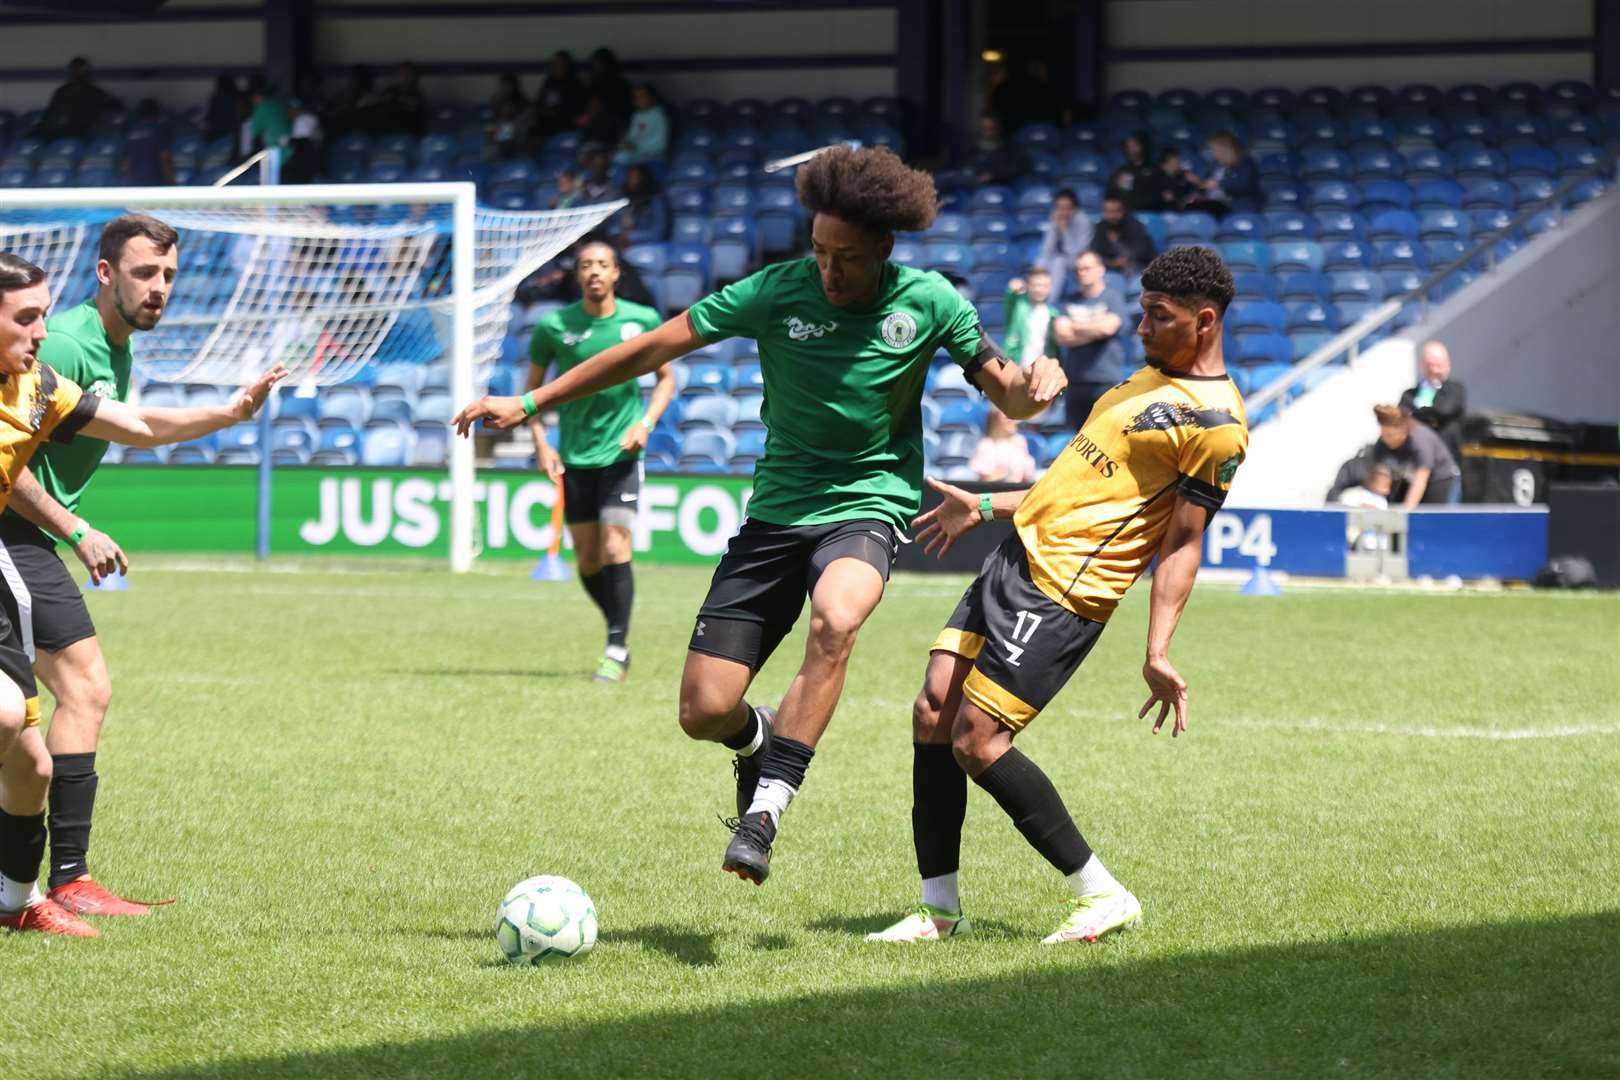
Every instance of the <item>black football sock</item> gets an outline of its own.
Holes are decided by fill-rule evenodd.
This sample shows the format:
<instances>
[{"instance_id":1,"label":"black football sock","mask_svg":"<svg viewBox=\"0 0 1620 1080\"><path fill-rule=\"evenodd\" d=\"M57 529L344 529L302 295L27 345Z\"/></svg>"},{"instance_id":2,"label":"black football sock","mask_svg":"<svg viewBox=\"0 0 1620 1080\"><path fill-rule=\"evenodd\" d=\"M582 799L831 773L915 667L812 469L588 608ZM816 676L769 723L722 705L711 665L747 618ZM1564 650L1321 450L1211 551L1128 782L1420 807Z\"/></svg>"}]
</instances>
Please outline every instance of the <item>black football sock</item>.
<instances>
[{"instance_id":1,"label":"black football sock","mask_svg":"<svg viewBox=\"0 0 1620 1080\"><path fill-rule=\"evenodd\" d=\"M753 708L744 701L737 707L745 711L745 718L742 725L736 733L724 737L719 740L723 746L735 751L751 751L760 729L760 722Z\"/></svg>"},{"instance_id":2,"label":"black football sock","mask_svg":"<svg viewBox=\"0 0 1620 1080\"><path fill-rule=\"evenodd\" d=\"M37 881L46 846L46 829L45 814L18 816L0 810L0 873L15 883L26 884ZM14 897L12 907L21 907L26 898Z\"/></svg>"},{"instance_id":3,"label":"black football sock","mask_svg":"<svg viewBox=\"0 0 1620 1080\"><path fill-rule=\"evenodd\" d=\"M53 777L49 791L49 813L48 824L51 860L49 887L53 888L89 873L87 859L93 809L98 786L98 775L95 769L95 752L53 755Z\"/></svg>"},{"instance_id":4,"label":"black football sock","mask_svg":"<svg viewBox=\"0 0 1620 1080\"><path fill-rule=\"evenodd\" d=\"M802 785L815 751L813 747L782 735L773 735L768 745L761 767L759 783L748 813L767 812L774 823L779 823L782 816Z\"/></svg>"},{"instance_id":5,"label":"black football sock","mask_svg":"<svg viewBox=\"0 0 1620 1080\"><path fill-rule=\"evenodd\" d=\"M604 617L608 617L608 603L606 593L606 584L603 572L599 571L588 575L581 572L580 581L585 590Z\"/></svg>"},{"instance_id":6,"label":"black football sock","mask_svg":"<svg viewBox=\"0 0 1620 1080\"><path fill-rule=\"evenodd\" d=\"M975 778L976 783L990 794L1011 818L1026 840L1062 874L1069 875L1079 870L1091 856L1091 850L1074 824L1056 789L1040 768L1013 747Z\"/></svg>"},{"instance_id":7,"label":"black football sock","mask_svg":"<svg viewBox=\"0 0 1620 1080\"><path fill-rule=\"evenodd\" d=\"M919 875L926 880L957 872L959 868L961 838L967 803L967 777L956 761L950 744L915 743L914 747L912 827Z\"/></svg>"},{"instance_id":8,"label":"black football sock","mask_svg":"<svg viewBox=\"0 0 1620 1080\"><path fill-rule=\"evenodd\" d=\"M626 647L634 596L634 578L631 563L609 564L603 567L600 576L603 582L603 609L608 623L608 642L610 646Z\"/></svg>"}]
</instances>

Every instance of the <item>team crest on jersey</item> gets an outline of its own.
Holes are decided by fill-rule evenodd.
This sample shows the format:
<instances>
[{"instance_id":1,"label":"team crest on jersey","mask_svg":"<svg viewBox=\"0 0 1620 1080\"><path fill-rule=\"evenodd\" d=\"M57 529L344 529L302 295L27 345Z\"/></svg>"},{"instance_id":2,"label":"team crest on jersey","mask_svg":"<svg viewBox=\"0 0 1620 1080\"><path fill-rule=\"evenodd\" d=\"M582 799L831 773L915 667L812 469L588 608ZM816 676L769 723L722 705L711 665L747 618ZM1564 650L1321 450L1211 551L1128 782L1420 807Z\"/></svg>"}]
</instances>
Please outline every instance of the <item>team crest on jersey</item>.
<instances>
[{"instance_id":1,"label":"team crest on jersey","mask_svg":"<svg viewBox=\"0 0 1620 1080\"><path fill-rule=\"evenodd\" d=\"M587 329L582 333L576 334L566 331L562 332L561 339L564 344L571 347L579 344L588 339L591 335L591 330Z\"/></svg>"},{"instance_id":2,"label":"team crest on jersey","mask_svg":"<svg viewBox=\"0 0 1620 1080\"><path fill-rule=\"evenodd\" d=\"M1185 403L1157 401L1148 405L1142 412L1138 413L1124 430L1124 434L1189 427L1208 429L1237 423L1235 416L1226 409L1198 409Z\"/></svg>"},{"instance_id":3,"label":"team crest on jersey","mask_svg":"<svg viewBox=\"0 0 1620 1080\"><path fill-rule=\"evenodd\" d=\"M628 341L644 332L638 324L627 323L620 327L620 333L621 341Z\"/></svg>"},{"instance_id":4,"label":"team crest on jersey","mask_svg":"<svg viewBox=\"0 0 1620 1080\"><path fill-rule=\"evenodd\" d=\"M86 392L100 399L112 399L116 397L116 388L110 383L104 380L98 380L86 388Z\"/></svg>"},{"instance_id":5,"label":"team crest on jersey","mask_svg":"<svg viewBox=\"0 0 1620 1080\"><path fill-rule=\"evenodd\" d=\"M885 343L894 348L904 348L915 341L917 334L917 324L913 316L905 312L894 312L885 317L880 326L880 333Z\"/></svg>"},{"instance_id":6,"label":"team crest on jersey","mask_svg":"<svg viewBox=\"0 0 1620 1080\"><path fill-rule=\"evenodd\" d=\"M1224 487L1230 484L1239 466L1245 458L1243 452L1239 451L1233 454L1220 465L1217 474L1217 483Z\"/></svg>"},{"instance_id":7,"label":"team crest on jersey","mask_svg":"<svg viewBox=\"0 0 1620 1080\"><path fill-rule=\"evenodd\" d=\"M834 322L823 324L810 323L790 315L783 320L784 325L788 327L788 335L792 340L801 341L814 337L818 338L837 329L838 324Z\"/></svg>"}]
</instances>

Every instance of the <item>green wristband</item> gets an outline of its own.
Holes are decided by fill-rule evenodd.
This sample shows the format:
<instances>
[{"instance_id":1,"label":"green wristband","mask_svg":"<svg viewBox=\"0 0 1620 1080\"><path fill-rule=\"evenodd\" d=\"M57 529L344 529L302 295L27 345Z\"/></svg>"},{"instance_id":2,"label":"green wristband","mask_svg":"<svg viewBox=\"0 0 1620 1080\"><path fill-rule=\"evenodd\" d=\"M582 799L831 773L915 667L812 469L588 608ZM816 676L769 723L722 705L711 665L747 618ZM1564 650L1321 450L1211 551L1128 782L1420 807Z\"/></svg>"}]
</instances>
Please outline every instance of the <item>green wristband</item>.
<instances>
[{"instance_id":1,"label":"green wristband","mask_svg":"<svg viewBox=\"0 0 1620 1080\"><path fill-rule=\"evenodd\" d=\"M89 531L89 524L82 519L79 518L74 529L66 539L70 546L75 546L83 540Z\"/></svg>"},{"instance_id":2,"label":"green wristband","mask_svg":"<svg viewBox=\"0 0 1620 1080\"><path fill-rule=\"evenodd\" d=\"M521 401L523 412L526 417L533 417L539 410L532 391L529 391L522 395Z\"/></svg>"},{"instance_id":3,"label":"green wristband","mask_svg":"<svg viewBox=\"0 0 1620 1080\"><path fill-rule=\"evenodd\" d=\"M982 521L988 522L994 520L994 513L992 501L992 496L988 493L980 495L979 506L979 512Z\"/></svg>"}]
</instances>

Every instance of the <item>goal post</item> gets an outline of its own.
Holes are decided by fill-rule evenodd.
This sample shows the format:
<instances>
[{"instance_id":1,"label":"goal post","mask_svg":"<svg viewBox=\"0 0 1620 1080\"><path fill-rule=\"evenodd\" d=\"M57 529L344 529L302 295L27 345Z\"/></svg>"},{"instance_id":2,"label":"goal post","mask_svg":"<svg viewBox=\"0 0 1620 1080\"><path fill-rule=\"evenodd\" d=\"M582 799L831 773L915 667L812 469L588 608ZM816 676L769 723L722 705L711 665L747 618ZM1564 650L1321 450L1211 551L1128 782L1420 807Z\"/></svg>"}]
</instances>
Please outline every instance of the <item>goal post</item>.
<instances>
[{"instance_id":1,"label":"goal post","mask_svg":"<svg viewBox=\"0 0 1620 1080\"><path fill-rule=\"evenodd\" d=\"M308 393L354 380L377 362L447 363L449 399L459 407L475 398L480 370L497 360L508 328L513 290L523 279L626 205L623 201L554 211L510 211L479 207L471 182L207 187L17 189L7 191L0 212L0 250L14 251L48 270L53 296L72 302L87 292L99 226L121 212L150 212L181 232L181 270L160 326L136 339L136 364L143 374L173 382L238 384L276 361L290 368L289 384ZM450 564L455 573L470 570L475 554L474 448L470 439L448 439Z\"/></svg>"}]
</instances>

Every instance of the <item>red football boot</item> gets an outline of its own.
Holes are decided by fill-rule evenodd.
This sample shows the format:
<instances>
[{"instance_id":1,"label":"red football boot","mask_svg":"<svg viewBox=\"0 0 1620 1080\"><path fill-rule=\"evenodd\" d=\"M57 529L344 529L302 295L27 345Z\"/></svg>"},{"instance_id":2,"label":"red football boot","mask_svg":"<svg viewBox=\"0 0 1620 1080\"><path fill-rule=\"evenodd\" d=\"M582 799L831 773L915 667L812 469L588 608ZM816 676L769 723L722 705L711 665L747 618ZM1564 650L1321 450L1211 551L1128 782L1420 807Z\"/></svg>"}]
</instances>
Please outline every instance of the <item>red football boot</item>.
<instances>
[{"instance_id":1,"label":"red football boot","mask_svg":"<svg viewBox=\"0 0 1620 1080\"><path fill-rule=\"evenodd\" d=\"M52 888L47 894L49 899L75 915L106 916L137 916L149 914L150 908L146 905L126 900L111 893L91 877L83 877Z\"/></svg>"},{"instance_id":2,"label":"red football boot","mask_svg":"<svg viewBox=\"0 0 1620 1080\"><path fill-rule=\"evenodd\" d=\"M47 897L23 909L20 913L13 915L0 915L0 926L17 931L33 931L66 936L91 938L100 936L101 932Z\"/></svg>"}]
</instances>

